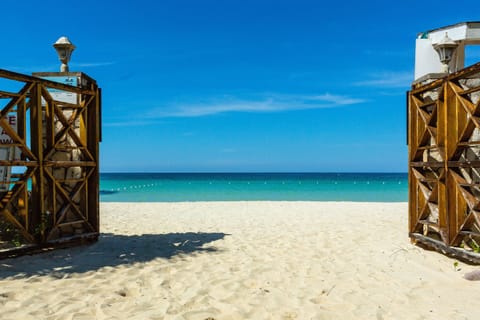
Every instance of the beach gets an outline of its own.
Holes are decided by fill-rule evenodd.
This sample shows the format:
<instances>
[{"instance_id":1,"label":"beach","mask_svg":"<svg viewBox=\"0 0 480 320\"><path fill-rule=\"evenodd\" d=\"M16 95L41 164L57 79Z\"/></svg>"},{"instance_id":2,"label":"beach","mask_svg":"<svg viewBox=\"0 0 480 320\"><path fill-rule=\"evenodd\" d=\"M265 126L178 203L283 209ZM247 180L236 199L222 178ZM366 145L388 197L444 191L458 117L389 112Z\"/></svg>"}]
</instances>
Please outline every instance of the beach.
<instances>
[{"instance_id":1,"label":"beach","mask_svg":"<svg viewBox=\"0 0 480 320\"><path fill-rule=\"evenodd\" d=\"M408 237L407 224L407 203L316 202L282 201L240 201L232 202L114 203L101 203L101 235L97 243L89 245L0 261L0 319L211 319L219 320L232 319L477 319L480 314L478 304L480 281L467 281L463 275L479 268L412 245Z\"/></svg>"}]
</instances>

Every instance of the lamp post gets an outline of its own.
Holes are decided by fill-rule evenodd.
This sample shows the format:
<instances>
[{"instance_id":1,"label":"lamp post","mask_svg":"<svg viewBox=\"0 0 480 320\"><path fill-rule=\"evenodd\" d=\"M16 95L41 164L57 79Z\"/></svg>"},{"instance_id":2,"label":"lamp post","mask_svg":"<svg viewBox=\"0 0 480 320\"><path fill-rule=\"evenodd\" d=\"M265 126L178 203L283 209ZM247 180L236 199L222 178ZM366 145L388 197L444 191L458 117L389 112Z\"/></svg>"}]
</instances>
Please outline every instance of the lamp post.
<instances>
[{"instance_id":1,"label":"lamp post","mask_svg":"<svg viewBox=\"0 0 480 320\"><path fill-rule=\"evenodd\" d=\"M445 33L445 37L438 43L432 46L434 47L434 48L437 52L439 56L440 60L443 65L443 69L442 72L446 73L450 72L449 68L449 64L451 60L456 48L457 48L458 44L450 38L449 38L447 33Z\"/></svg>"},{"instance_id":2,"label":"lamp post","mask_svg":"<svg viewBox=\"0 0 480 320\"><path fill-rule=\"evenodd\" d=\"M62 35L53 45L53 46L57 52L59 59L62 63L60 70L60 72L69 72L68 62L70 61L71 55L74 50L76 47L70 41L67 37L63 36Z\"/></svg>"}]
</instances>

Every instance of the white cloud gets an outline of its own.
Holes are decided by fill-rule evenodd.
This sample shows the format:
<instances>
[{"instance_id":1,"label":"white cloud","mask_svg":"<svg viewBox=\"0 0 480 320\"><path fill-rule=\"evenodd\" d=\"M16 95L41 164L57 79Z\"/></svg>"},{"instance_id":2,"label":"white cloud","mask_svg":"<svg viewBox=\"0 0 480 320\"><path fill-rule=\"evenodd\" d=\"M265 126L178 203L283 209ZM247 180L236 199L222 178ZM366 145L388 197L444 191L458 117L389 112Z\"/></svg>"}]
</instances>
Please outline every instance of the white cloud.
<instances>
[{"instance_id":1,"label":"white cloud","mask_svg":"<svg viewBox=\"0 0 480 320\"><path fill-rule=\"evenodd\" d=\"M311 100L315 101L331 103L335 106L341 106L346 105L357 104L365 102L365 100L364 99L352 98L346 96L334 95L327 93L326 94L308 97L308 96L304 97L305 100L311 99Z\"/></svg>"},{"instance_id":2,"label":"white cloud","mask_svg":"<svg viewBox=\"0 0 480 320\"><path fill-rule=\"evenodd\" d=\"M257 100L246 100L227 98L223 101L215 100L209 103L179 104L164 108L158 108L147 115L149 118L176 117L197 117L229 112L269 113L299 110L327 108L338 107L347 105L358 104L365 102L365 100L346 96L334 95L327 93L320 95L271 95L265 98Z\"/></svg>"},{"instance_id":3,"label":"white cloud","mask_svg":"<svg viewBox=\"0 0 480 320\"><path fill-rule=\"evenodd\" d=\"M370 75L370 79L361 81L354 83L354 85L359 86L377 87L388 88L400 88L409 87L413 80L413 72L408 72L402 71L404 72L383 72Z\"/></svg>"},{"instance_id":4,"label":"white cloud","mask_svg":"<svg viewBox=\"0 0 480 320\"><path fill-rule=\"evenodd\" d=\"M75 63L76 62L69 63L73 66L78 67L99 67L112 65L117 63L114 61L107 61L105 62L93 62Z\"/></svg>"},{"instance_id":5,"label":"white cloud","mask_svg":"<svg viewBox=\"0 0 480 320\"><path fill-rule=\"evenodd\" d=\"M60 65L60 61L56 64L50 64L38 65L24 66L10 65L2 68L13 71L23 73L41 72L54 71L59 71ZM71 62L69 63L70 67L77 68L99 67L112 65L118 63L114 61L106 61L104 62L87 62L83 63Z\"/></svg>"},{"instance_id":6,"label":"white cloud","mask_svg":"<svg viewBox=\"0 0 480 320\"><path fill-rule=\"evenodd\" d=\"M113 122L105 121L102 125L102 126L107 127L118 127L137 126L143 126L156 125L162 122L158 121L150 120L134 120L128 121L130 120L124 120L126 121L121 121Z\"/></svg>"}]
</instances>

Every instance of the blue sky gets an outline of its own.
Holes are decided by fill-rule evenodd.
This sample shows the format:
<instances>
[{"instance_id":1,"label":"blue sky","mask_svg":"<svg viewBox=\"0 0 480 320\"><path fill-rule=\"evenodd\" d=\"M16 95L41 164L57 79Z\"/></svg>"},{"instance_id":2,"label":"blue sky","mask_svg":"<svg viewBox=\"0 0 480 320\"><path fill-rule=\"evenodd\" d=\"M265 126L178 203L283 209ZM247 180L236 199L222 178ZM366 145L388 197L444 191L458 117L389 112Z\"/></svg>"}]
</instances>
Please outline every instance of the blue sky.
<instances>
[{"instance_id":1,"label":"blue sky","mask_svg":"<svg viewBox=\"0 0 480 320\"><path fill-rule=\"evenodd\" d=\"M66 35L77 47L72 56L69 70L84 72L96 79L103 90L103 140L101 146L101 172L133 171L184 172L268 171L363 172L406 172L407 164L405 93L413 79L415 38L417 33L460 22L480 20L478 14L480 7L475 1L457 0L453 9L451 1L227 1L146 1L109 1L87 0L72 2L3 0L2 4L0 68L24 73L58 71L59 63L52 45L60 36ZM480 61L480 50L467 51L468 62Z\"/></svg>"}]
</instances>

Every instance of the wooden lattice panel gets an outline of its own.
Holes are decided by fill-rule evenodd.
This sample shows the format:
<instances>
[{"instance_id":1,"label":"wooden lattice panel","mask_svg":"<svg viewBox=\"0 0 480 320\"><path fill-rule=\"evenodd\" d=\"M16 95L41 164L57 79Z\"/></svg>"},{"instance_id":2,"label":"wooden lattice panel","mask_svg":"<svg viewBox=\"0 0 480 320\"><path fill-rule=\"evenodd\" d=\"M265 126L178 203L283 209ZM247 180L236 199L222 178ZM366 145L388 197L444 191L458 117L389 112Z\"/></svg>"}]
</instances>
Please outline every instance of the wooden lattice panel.
<instances>
[{"instance_id":1,"label":"wooden lattice panel","mask_svg":"<svg viewBox=\"0 0 480 320\"><path fill-rule=\"evenodd\" d=\"M443 142L444 134L443 127L444 117L442 117L444 110L444 104L442 99L443 89L440 82L436 82L429 85L428 90L419 91L411 94L409 98L410 102L409 114L410 122L409 140L410 150L410 200L410 230L440 240L446 237L445 226L440 218L444 213L445 209L444 205L440 200L445 188L445 146Z\"/></svg>"},{"instance_id":2,"label":"wooden lattice panel","mask_svg":"<svg viewBox=\"0 0 480 320\"><path fill-rule=\"evenodd\" d=\"M7 182L2 182L3 190L0 194L0 256L9 238L6 231L17 235L16 246L39 247L80 239L91 238L95 239L98 235L99 204L98 191L99 174L98 169L98 150L100 138L100 93L95 81L82 74L76 73L60 74L64 76L78 77L84 79L83 83L77 87L1 70L0 77L23 84L22 88L17 92L0 91L1 106L0 121L0 129L10 137L8 144L2 143L1 148L12 148L15 152L15 159L0 160L0 166L15 172ZM52 91L70 92L76 98L72 101L66 102L52 97ZM16 116L15 128L4 119L9 113Z\"/></svg>"},{"instance_id":3,"label":"wooden lattice panel","mask_svg":"<svg viewBox=\"0 0 480 320\"><path fill-rule=\"evenodd\" d=\"M409 226L412 239L472 261L480 262L480 194L480 63L446 77L427 83L415 85L409 93L408 113L409 117L408 127L409 145Z\"/></svg>"}]
</instances>

